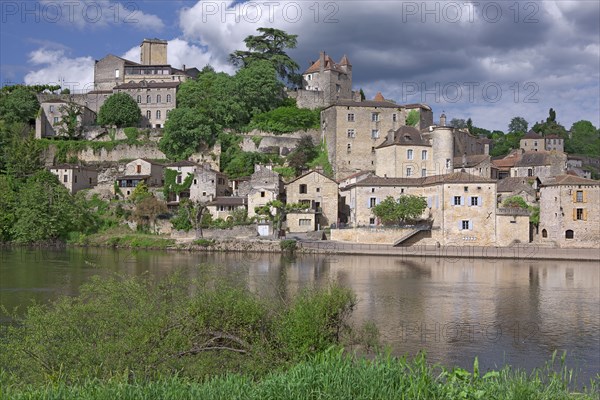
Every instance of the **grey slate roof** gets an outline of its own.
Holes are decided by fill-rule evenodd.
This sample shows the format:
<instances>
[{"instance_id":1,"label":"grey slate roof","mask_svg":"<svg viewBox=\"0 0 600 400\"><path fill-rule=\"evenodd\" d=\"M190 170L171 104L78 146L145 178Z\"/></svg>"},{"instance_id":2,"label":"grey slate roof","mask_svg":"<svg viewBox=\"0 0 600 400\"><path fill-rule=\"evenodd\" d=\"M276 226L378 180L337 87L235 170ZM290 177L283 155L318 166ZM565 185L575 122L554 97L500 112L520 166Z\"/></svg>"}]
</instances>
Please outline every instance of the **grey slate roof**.
<instances>
[{"instance_id":1,"label":"grey slate roof","mask_svg":"<svg viewBox=\"0 0 600 400\"><path fill-rule=\"evenodd\" d=\"M419 130L413 127L409 126L402 126L393 133L393 138L386 137L385 141L380 145L376 148L381 148L393 145L401 145L424 146L431 146L430 141L423 137L423 136Z\"/></svg>"}]
</instances>

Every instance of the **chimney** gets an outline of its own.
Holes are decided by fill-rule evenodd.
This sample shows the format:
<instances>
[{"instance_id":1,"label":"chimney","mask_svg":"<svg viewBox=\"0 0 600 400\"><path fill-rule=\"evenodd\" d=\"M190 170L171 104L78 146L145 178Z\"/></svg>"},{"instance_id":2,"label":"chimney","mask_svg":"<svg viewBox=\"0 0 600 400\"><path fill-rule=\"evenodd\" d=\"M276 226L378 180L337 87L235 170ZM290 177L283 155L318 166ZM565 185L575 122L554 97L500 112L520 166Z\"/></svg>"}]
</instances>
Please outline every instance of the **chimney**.
<instances>
[{"instance_id":1,"label":"chimney","mask_svg":"<svg viewBox=\"0 0 600 400\"><path fill-rule=\"evenodd\" d=\"M387 137L387 141L388 143L392 143L394 139L394 132L391 128L388 132Z\"/></svg>"},{"instance_id":2,"label":"chimney","mask_svg":"<svg viewBox=\"0 0 600 400\"><path fill-rule=\"evenodd\" d=\"M319 58L320 66L320 71L318 72L322 73L324 72L325 64L325 52L321 50Z\"/></svg>"},{"instance_id":3,"label":"chimney","mask_svg":"<svg viewBox=\"0 0 600 400\"><path fill-rule=\"evenodd\" d=\"M446 116L443 112L440 117L440 120L439 125L442 126L446 126Z\"/></svg>"},{"instance_id":4,"label":"chimney","mask_svg":"<svg viewBox=\"0 0 600 400\"><path fill-rule=\"evenodd\" d=\"M186 65L184 63L182 66L182 69L185 73L186 69Z\"/></svg>"}]
</instances>

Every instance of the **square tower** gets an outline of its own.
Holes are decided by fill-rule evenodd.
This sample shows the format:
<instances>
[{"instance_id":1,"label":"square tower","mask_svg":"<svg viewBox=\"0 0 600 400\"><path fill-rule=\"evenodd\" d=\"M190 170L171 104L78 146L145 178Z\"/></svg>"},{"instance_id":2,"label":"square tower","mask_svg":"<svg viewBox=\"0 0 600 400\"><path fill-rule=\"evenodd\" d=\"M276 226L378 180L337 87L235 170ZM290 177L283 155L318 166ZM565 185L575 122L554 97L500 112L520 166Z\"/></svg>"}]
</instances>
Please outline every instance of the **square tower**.
<instances>
[{"instance_id":1,"label":"square tower","mask_svg":"<svg viewBox=\"0 0 600 400\"><path fill-rule=\"evenodd\" d=\"M167 65L167 48L168 42L164 40L156 39L144 39L141 45L140 58L140 63L143 65Z\"/></svg>"}]
</instances>

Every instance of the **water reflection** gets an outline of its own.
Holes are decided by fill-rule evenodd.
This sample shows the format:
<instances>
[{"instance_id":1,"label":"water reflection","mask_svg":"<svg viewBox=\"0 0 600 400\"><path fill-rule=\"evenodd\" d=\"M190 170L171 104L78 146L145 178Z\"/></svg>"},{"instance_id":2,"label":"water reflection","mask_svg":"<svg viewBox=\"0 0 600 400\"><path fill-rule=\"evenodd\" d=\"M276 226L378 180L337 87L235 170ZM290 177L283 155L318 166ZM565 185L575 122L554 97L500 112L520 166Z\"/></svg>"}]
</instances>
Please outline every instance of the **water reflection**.
<instances>
[{"instance_id":1,"label":"water reflection","mask_svg":"<svg viewBox=\"0 0 600 400\"><path fill-rule=\"evenodd\" d=\"M69 249L60 251L19 249L0 251L0 295L2 304L9 309L36 301L45 302L61 294L76 294L79 286L93 275L108 275L116 272L137 275L145 273L160 277L178 269L192 278L210 279L219 276L247 285L254 292L269 299L288 299L306 285L324 286L334 280L352 289L357 295L359 302L353 319L358 324L373 320L380 329L383 340L391 345L395 353L413 355L421 349L427 350L430 360L449 365L471 366L474 356L479 356L482 369L507 363L526 368L540 365L549 360L554 349L568 350L571 366L582 369L582 378L590 378L600 370L600 270L597 263L554 261L527 261L466 259L449 261L437 258L330 256L307 255L292 259L272 254L253 254L245 253L213 254L178 252L118 251L98 249Z\"/></svg>"}]
</instances>

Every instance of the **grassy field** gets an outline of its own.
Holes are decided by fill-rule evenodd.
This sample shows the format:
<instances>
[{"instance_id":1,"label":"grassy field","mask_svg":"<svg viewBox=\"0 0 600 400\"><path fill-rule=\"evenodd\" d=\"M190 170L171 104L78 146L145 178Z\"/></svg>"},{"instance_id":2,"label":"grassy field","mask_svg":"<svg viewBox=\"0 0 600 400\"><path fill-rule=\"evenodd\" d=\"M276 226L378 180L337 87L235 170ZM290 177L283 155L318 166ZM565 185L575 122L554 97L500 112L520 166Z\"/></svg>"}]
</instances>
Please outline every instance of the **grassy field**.
<instances>
[{"instance_id":1,"label":"grassy field","mask_svg":"<svg viewBox=\"0 0 600 400\"><path fill-rule=\"evenodd\" d=\"M372 360L354 357L333 348L283 372L275 372L257 381L253 381L241 375L230 375L200 383L178 378L137 384L123 383L121 379L105 382L90 381L82 385L70 386L64 384L13 388L7 387L3 388L5 398L16 399L96 399L100 400L125 399L249 399L288 399L292 400L319 399L421 399L425 400L448 399L520 399L524 400L575 399L598 399L597 379L581 392L569 391L571 377L569 371L550 362L544 367L528 373L506 367L500 370L479 374L476 360L472 372L461 369L450 370L437 366L430 366L423 355L409 361L382 355Z\"/></svg>"}]
</instances>

